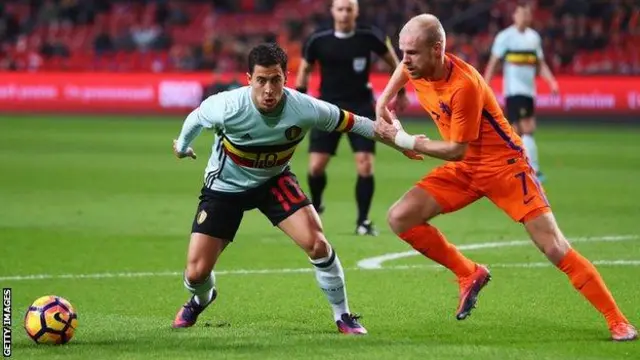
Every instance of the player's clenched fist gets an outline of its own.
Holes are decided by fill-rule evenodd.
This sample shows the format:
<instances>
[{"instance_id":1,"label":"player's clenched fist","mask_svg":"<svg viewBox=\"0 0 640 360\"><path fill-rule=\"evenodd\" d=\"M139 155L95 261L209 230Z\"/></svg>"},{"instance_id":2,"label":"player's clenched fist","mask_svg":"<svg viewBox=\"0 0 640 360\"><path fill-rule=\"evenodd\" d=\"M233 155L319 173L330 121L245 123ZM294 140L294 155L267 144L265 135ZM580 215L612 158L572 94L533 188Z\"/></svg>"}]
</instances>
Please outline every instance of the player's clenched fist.
<instances>
[{"instance_id":1,"label":"player's clenched fist","mask_svg":"<svg viewBox=\"0 0 640 360\"><path fill-rule=\"evenodd\" d=\"M191 158L196 159L197 157L195 153L191 147L187 147L187 149L183 152L179 151L177 147L177 140L173 139L173 151L176 157L180 159L187 157Z\"/></svg>"}]
</instances>

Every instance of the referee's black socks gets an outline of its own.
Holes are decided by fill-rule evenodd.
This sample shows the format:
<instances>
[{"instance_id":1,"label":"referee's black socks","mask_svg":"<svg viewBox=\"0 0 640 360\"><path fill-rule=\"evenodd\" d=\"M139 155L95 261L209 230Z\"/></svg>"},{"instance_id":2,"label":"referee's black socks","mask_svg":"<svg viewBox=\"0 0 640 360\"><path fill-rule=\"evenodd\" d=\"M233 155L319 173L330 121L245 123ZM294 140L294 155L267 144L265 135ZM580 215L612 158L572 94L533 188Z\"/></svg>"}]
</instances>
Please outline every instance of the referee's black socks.
<instances>
[{"instance_id":1,"label":"referee's black socks","mask_svg":"<svg viewBox=\"0 0 640 360\"><path fill-rule=\"evenodd\" d=\"M365 177L359 175L357 179L356 186L356 197L358 209L358 219L357 223L360 224L367 220L371 205L374 192L374 179L373 175Z\"/></svg>"},{"instance_id":2,"label":"referee's black socks","mask_svg":"<svg viewBox=\"0 0 640 360\"><path fill-rule=\"evenodd\" d=\"M319 212L322 204L322 195L327 183L327 178L325 172L314 176L308 173L308 182L310 190L311 195L311 199L314 207Z\"/></svg>"}]
</instances>

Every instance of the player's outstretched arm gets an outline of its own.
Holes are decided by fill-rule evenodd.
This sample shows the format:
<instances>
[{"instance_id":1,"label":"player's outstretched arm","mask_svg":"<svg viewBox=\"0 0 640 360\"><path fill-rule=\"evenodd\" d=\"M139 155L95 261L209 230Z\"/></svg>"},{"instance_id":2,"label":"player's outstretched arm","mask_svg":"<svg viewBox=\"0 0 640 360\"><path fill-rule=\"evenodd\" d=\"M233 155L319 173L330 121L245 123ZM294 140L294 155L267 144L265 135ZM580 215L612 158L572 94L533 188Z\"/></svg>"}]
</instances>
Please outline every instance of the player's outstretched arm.
<instances>
[{"instance_id":1,"label":"player's outstretched arm","mask_svg":"<svg viewBox=\"0 0 640 360\"><path fill-rule=\"evenodd\" d=\"M399 64L396 68L382 93L376 103L376 118L386 120L389 124L393 124L393 119L388 108L389 103L396 95L400 89L404 88L409 79L407 74L404 71L404 64Z\"/></svg>"},{"instance_id":2,"label":"player's outstretched arm","mask_svg":"<svg viewBox=\"0 0 640 360\"><path fill-rule=\"evenodd\" d=\"M392 144L391 146L402 149L416 155L421 154L448 161L455 161L462 160L466 151L467 143L460 143L444 141L434 141L423 135L411 135L405 132L399 125L399 121L396 119L392 125L378 119L376 126L376 134L383 139L383 142Z\"/></svg>"},{"instance_id":3,"label":"player's outstretched arm","mask_svg":"<svg viewBox=\"0 0 640 360\"><path fill-rule=\"evenodd\" d=\"M391 140L382 137L377 131L377 123L384 123L392 128L396 126L388 124L383 120L374 121L366 117L360 116L339 108L336 106L327 102L309 97L317 113L316 128L326 131L331 132L335 131L340 132L352 132L373 140L381 142L395 149L400 151L406 156L415 160L422 160L423 158L408 148L403 146L410 146L406 143L396 143ZM405 134L398 122L396 123L401 132Z\"/></svg>"},{"instance_id":4,"label":"player's outstretched arm","mask_svg":"<svg viewBox=\"0 0 640 360\"><path fill-rule=\"evenodd\" d=\"M226 93L219 93L208 98L202 102L200 106L191 112L184 121L181 131L177 139L173 141L173 150L176 157L181 158L190 157L196 160L196 155L190 145L193 141L201 132L203 128L214 128L218 129L222 128L223 120L226 108Z\"/></svg>"},{"instance_id":5,"label":"player's outstretched arm","mask_svg":"<svg viewBox=\"0 0 640 360\"><path fill-rule=\"evenodd\" d=\"M393 126L388 126L380 121L377 131L386 139L393 139L394 143L399 144L403 147L428 156L448 161L459 161L464 159L468 147L468 143L474 140L479 136L480 126L480 121L482 114L483 101L478 86L470 82L457 89L451 99L451 120L450 137L448 141L441 141L431 140L426 137L414 136L407 134Z\"/></svg>"},{"instance_id":6,"label":"player's outstretched arm","mask_svg":"<svg viewBox=\"0 0 640 360\"><path fill-rule=\"evenodd\" d=\"M180 133L177 139L173 141L173 150L176 157L181 158L190 157L194 159L197 157L194 151L190 146L191 142L199 135L203 128L203 127L198 120L198 116L199 108L192 111L187 117L184 122Z\"/></svg>"}]
</instances>

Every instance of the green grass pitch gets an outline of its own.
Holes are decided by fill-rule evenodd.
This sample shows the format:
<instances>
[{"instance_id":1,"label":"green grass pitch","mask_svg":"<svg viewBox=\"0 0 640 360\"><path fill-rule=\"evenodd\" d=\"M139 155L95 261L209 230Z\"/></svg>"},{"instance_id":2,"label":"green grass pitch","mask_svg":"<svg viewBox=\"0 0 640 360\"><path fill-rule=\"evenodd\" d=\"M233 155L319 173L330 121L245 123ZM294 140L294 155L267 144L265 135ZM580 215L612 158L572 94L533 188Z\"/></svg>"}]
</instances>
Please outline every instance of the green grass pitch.
<instances>
[{"instance_id":1,"label":"green grass pitch","mask_svg":"<svg viewBox=\"0 0 640 360\"><path fill-rule=\"evenodd\" d=\"M202 359L207 358L252 359L602 359L639 358L640 342L611 344L603 318L572 288L564 274L545 264L545 258L526 240L525 231L485 199L457 213L437 218L433 223L475 260L493 266L493 280L479 298L478 309L464 322L454 320L458 289L451 274L433 267L431 262L417 255L384 262L381 270L359 270L359 260L411 249L391 233L385 223L386 212L396 199L439 161L412 162L381 146L376 164L376 192L371 217L382 232L378 238L355 237L354 166L347 142L342 142L339 154L330 165L323 221L328 239L334 244L345 267L351 309L361 314L370 334L362 338L337 335L328 306L303 253L256 211L246 215L235 242L229 247L217 266L219 297L195 328L177 332L169 327L176 312L188 296L179 275L185 264L188 236L213 135L204 132L195 143L198 161L174 159L170 147L183 118L72 117L0 117L0 284L13 289L14 359ZM563 231L570 238L590 238L574 246L597 264L620 306L633 323L640 324L640 286L638 282L640 259L640 186L640 129L632 127L540 126L537 137L548 195ZM40 295L56 294L69 299L79 312L79 329L70 344L63 346L38 346L26 337L21 320L28 305ZM306 143L301 145L292 166L306 190ZM409 125L410 131L435 136L435 128L426 121ZM41 279L27 279L28 275L47 275ZM492 247L470 244L499 243ZM305 269L284 273L283 269Z\"/></svg>"}]
</instances>

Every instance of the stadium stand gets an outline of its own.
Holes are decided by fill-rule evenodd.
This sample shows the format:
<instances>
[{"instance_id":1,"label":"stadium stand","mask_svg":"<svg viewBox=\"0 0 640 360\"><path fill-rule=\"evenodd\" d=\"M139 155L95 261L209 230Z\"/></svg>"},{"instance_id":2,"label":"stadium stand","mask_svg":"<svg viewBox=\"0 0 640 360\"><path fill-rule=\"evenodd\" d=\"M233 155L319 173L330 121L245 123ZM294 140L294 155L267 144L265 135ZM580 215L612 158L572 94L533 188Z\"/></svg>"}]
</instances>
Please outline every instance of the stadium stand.
<instances>
[{"instance_id":1,"label":"stadium stand","mask_svg":"<svg viewBox=\"0 0 640 360\"><path fill-rule=\"evenodd\" d=\"M5 1L0 2L0 71L119 71L186 72L200 70L211 70L219 72L244 70L244 58L248 48L261 41L277 41L287 49L291 57L291 71L296 69L302 41L310 31L329 22L327 1L297 0L229 0L191 1L159 0L155 1L53 0ZM640 6L633 0L590 1L586 0L537 0L534 27L541 33L547 58L554 72L567 74L640 74ZM448 34L448 49L481 69L488 59L491 43L496 32L509 24L514 1L466 0L395 0L361 0L361 21L377 25L395 41L401 24L408 18L420 12L431 12L444 19Z\"/></svg>"}]
</instances>

